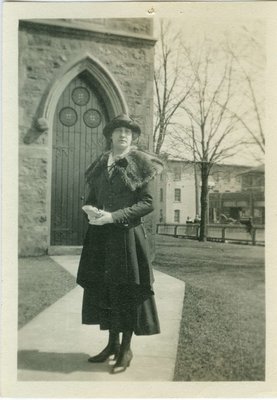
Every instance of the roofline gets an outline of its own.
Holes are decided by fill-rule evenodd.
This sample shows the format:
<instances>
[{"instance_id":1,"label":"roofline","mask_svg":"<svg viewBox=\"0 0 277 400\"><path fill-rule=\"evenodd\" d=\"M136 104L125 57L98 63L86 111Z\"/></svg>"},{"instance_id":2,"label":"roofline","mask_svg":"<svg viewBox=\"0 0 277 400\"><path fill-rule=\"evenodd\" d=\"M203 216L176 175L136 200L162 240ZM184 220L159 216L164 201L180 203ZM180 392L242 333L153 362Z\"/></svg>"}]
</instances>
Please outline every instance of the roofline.
<instances>
[{"instance_id":1,"label":"roofline","mask_svg":"<svg viewBox=\"0 0 277 400\"><path fill-rule=\"evenodd\" d=\"M258 173L265 174L265 170L259 170L259 168L264 167L264 164L262 164L256 167L253 167L243 172L242 172L239 174L237 175L241 175L251 173L256 173L256 174Z\"/></svg>"},{"instance_id":2,"label":"roofline","mask_svg":"<svg viewBox=\"0 0 277 400\"><path fill-rule=\"evenodd\" d=\"M217 163L212 164L217 166L232 167L241 167L250 169L254 168L258 168L250 165L236 164L229 164ZM164 160L167 164L167 162L177 162L187 164L193 164L193 163L197 164L201 164L201 162L200 161L196 161L184 160L166 159Z\"/></svg>"},{"instance_id":3,"label":"roofline","mask_svg":"<svg viewBox=\"0 0 277 400\"><path fill-rule=\"evenodd\" d=\"M115 30L116 29L111 29L108 31L99 27L94 27L84 26L80 25L77 20L74 24L71 24L66 21L48 19L21 19L19 22L19 28L25 28L23 27L31 28L35 30L43 30L49 32L49 30L57 32L68 33L75 33L76 35L88 37L97 37L106 40L114 40L123 39L127 42L139 42L144 44L147 46L153 47L156 43L157 39L152 36L143 34L135 34L131 32Z\"/></svg>"}]
</instances>

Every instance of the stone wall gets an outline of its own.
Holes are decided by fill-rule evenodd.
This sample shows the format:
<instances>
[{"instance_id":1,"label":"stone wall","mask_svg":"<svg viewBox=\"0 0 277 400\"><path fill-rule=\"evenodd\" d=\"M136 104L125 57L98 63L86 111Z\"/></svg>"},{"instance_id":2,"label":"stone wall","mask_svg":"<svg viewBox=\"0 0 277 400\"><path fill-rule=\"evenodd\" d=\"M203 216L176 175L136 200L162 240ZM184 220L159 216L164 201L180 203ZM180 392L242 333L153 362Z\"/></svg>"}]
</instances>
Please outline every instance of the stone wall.
<instances>
[{"instance_id":1,"label":"stone wall","mask_svg":"<svg viewBox=\"0 0 277 400\"><path fill-rule=\"evenodd\" d=\"M102 27L98 32L95 28L88 30L84 21L82 30L71 20L64 20L55 26L52 19L50 25L45 21L21 21L19 29L19 161L19 252L22 256L45 254L49 245L49 189L48 165L50 158L49 138L47 132L38 132L36 125L36 117L41 100L64 66L74 60L80 54L86 52L91 54L99 60L110 72L116 80L121 89L128 105L130 114L142 125L142 136L139 144L146 149L151 148L153 103L153 83L154 43L152 39L152 22L146 19L136 20L136 24L131 24L129 19L124 22L124 20L103 20ZM123 31L131 33L124 37ZM26 137L32 137L32 140L26 141ZM120 28L120 34L115 31ZM103 32L103 25L107 31ZM151 222L147 221L151 229Z\"/></svg>"},{"instance_id":2,"label":"stone wall","mask_svg":"<svg viewBox=\"0 0 277 400\"><path fill-rule=\"evenodd\" d=\"M153 24L149 23L149 19L143 18L111 18L107 19L103 18L97 19L65 19L55 20L64 26L71 26L85 29L102 31L105 32L112 32L117 35L121 33L133 35L137 36L138 35L147 37L152 38L153 32Z\"/></svg>"}]
</instances>

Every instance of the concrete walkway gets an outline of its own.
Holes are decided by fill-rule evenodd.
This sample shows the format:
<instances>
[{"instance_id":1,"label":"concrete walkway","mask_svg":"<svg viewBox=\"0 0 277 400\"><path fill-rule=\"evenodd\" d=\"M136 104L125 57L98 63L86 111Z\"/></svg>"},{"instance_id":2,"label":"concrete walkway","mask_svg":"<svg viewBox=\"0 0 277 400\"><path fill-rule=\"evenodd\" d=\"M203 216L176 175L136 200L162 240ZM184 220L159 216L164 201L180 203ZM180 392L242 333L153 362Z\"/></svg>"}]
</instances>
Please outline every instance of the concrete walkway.
<instances>
[{"instance_id":1,"label":"concrete walkway","mask_svg":"<svg viewBox=\"0 0 277 400\"><path fill-rule=\"evenodd\" d=\"M111 368L112 360L99 364L92 364L87 362L88 357L96 354L105 347L107 340L107 332L100 331L98 326L81 325L81 315L82 289L78 286L41 313L19 330L18 339L18 380L25 381L172 381L173 377L177 350L179 331L185 288L185 283L155 270L155 292L162 333L158 335L148 336L134 336L132 343L134 357L130 366L124 373L115 375L109 374ZM79 256L52 256L53 259L76 277Z\"/></svg>"}]
</instances>

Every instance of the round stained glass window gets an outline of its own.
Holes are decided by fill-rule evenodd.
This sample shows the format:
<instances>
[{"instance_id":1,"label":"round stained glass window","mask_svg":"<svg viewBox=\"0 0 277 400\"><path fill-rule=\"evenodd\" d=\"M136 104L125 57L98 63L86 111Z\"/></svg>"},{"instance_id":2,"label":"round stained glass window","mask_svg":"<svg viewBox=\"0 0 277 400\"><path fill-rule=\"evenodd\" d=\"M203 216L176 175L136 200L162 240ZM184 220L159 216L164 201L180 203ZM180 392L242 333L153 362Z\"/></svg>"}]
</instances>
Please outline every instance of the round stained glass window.
<instances>
[{"instance_id":1,"label":"round stained glass window","mask_svg":"<svg viewBox=\"0 0 277 400\"><path fill-rule=\"evenodd\" d=\"M76 105L82 106L86 105L89 101L90 97L90 93L89 92L86 88L82 87L77 87L73 90L72 95L72 99Z\"/></svg>"},{"instance_id":2,"label":"round stained glass window","mask_svg":"<svg viewBox=\"0 0 277 400\"><path fill-rule=\"evenodd\" d=\"M61 109L59 113L59 118L62 124L66 126L72 126L76 123L77 119L77 114L75 110L73 108L69 107L64 107L66 108Z\"/></svg>"},{"instance_id":3,"label":"round stained glass window","mask_svg":"<svg viewBox=\"0 0 277 400\"><path fill-rule=\"evenodd\" d=\"M99 126L101 122L101 115L98 110L93 109L89 109L84 113L83 118L86 125L91 128L95 128Z\"/></svg>"}]
</instances>

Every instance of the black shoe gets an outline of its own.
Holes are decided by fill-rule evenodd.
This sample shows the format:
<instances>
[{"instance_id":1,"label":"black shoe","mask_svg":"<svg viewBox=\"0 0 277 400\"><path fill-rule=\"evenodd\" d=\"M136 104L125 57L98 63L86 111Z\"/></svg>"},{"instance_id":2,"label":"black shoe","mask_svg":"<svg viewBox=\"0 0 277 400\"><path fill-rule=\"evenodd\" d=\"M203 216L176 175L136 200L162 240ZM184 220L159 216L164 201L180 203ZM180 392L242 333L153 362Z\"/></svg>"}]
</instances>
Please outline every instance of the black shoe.
<instances>
[{"instance_id":1,"label":"black shoe","mask_svg":"<svg viewBox=\"0 0 277 400\"><path fill-rule=\"evenodd\" d=\"M118 356L120 347L120 346L119 342L118 344L111 346L112 345L107 345L102 352L101 352L97 355L89 358L88 361L88 362L95 363L99 363L104 362L112 355L114 355L114 360L116 360Z\"/></svg>"},{"instance_id":2,"label":"black shoe","mask_svg":"<svg viewBox=\"0 0 277 400\"><path fill-rule=\"evenodd\" d=\"M114 374L120 373L125 371L130 365L131 361L133 357L133 354L130 348L129 350L121 352L120 353L118 357L116 362L112 368L111 373Z\"/></svg>"}]
</instances>

